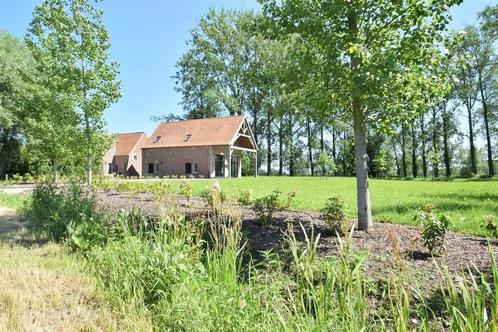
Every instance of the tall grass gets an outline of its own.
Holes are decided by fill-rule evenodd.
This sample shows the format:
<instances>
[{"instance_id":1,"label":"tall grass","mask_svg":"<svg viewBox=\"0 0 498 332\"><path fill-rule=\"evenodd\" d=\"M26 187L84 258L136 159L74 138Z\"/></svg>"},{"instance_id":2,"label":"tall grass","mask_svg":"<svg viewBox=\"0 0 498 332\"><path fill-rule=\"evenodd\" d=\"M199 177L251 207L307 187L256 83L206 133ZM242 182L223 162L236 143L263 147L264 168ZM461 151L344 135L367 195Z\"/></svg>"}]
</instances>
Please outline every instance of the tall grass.
<instances>
[{"instance_id":1,"label":"tall grass","mask_svg":"<svg viewBox=\"0 0 498 332\"><path fill-rule=\"evenodd\" d=\"M257 264L243 257L248 254L241 234L241 222L229 207L212 207L212 212L186 219L183 215L171 211L159 213L153 218L138 212L96 212L94 205L89 217L79 217L87 212L89 202L80 191L80 204L75 204L75 191L59 192L54 197L44 197L54 192L42 190L26 207L29 223L36 223L31 229L45 233L53 232L64 237L47 234L50 238L68 242L76 252L84 252L81 258L98 281L99 288L111 305L122 315L144 317L152 322L156 330L194 331L207 330L240 331L313 331L330 330L349 331L372 330L393 330L398 331L451 329L465 331L492 331L496 329L497 316L496 289L498 274L494 257L489 279L485 275L456 282L449 274L441 290L443 300L436 309L417 292L417 287L409 283L402 276L394 276L383 282L372 280L366 274L366 254L354 252L350 236L340 240L340 249L337 257L321 258L316 254L320 236L302 226L303 241L297 240L295 230L290 226L286 233L284 248L280 253L265 252L265 260ZM39 227L46 221L54 218L40 208L45 203L63 219L67 229ZM75 240L70 217L77 218L81 237L88 239L88 246L71 245Z\"/></svg>"}]
</instances>

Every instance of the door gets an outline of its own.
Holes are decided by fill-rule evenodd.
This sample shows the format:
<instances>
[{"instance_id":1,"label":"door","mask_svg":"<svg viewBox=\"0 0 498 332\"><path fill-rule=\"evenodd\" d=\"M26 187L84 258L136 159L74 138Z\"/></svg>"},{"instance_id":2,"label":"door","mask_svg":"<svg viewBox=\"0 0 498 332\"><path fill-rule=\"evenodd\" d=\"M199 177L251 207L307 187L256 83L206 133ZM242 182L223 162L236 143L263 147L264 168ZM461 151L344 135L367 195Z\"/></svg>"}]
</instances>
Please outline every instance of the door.
<instances>
[{"instance_id":1,"label":"door","mask_svg":"<svg viewBox=\"0 0 498 332\"><path fill-rule=\"evenodd\" d=\"M233 156L232 154L231 163L231 177L234 178L238 178L238 170L239 160L239 156Z\"/></svg>"},{"instance_id":2,"label":"door","mask_svg":"<svg viewBox=\"0 0 498 332\"><path fill-rule=\"evenodd\" d=\"M215 176L224 176L224 156L219 154L217 154L215 158Z\"/></svg>"},{"instance_id":3,"label":"door","mask_svg":"<svg viewBox=\"0 0 498 332\"><path fill-rule=\"evenodd\" d=\"M188 174L192 174L192 163L186 163L185 166L185 173Z\"/></svg>"},{"instance_id":4,"label":"door","mask_svg":"<svg viewBox=\"0 0 498 332\"><path fill-rule=\"evenodd\" d=\"M149 163L148 166L148 174L153 174L154 172L154 163Z\"/></svg>"}]
</instances>

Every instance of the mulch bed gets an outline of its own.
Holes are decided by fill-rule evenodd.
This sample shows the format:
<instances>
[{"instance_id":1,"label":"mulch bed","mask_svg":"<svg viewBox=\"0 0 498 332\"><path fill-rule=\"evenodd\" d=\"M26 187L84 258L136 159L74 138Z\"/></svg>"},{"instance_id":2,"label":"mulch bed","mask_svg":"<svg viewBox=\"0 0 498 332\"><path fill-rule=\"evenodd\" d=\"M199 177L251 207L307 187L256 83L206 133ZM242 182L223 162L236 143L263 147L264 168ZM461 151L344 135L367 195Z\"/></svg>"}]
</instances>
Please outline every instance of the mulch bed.
<instances>
[{"instance_id":1,"label":"mulch bed","mask_svg":"<svg viewBox=\"0 0 498 332\"><path fill-rule=\"evenodd\" d=\"M452 232L448 232L445 243L446 251L442 257L431 257L426 249L422 245L420 238L421 229L413 226L374 222L373 228L367 232L355 230L352 234L352 247L354 251L364 251L369 253L366 263L366 270L369 275L375 278L385 278L391 273L407 272L419 280L423 280L428 287L433 288L444 278L443 274L445 269L455 278L463 273L478 271L488 273L491 265L489 248L497 255L498 241ZM256 261L261 258L261 252L272 249L277 252L281 251L285 232L291 222L296 239L304 240L304 235L300 225L301 223L310 235L312 225L315 236L320 234L318 249L319 257L333 257L338 255L339 245L336 236L330 231L317 212L289 211L281 211L276 213L274 221L269 225L262 225L250 207L239 206L242 223L242 230L247 241L246 245L251 256ZM106 193L100 190L96 192L99 205L115 210L122 208L126 209L137 208L149 213L155 213L155 207L152 194L138 194L135 198L125 193ZM178 196L177 201L180 210L187 214L198 212L204 212L208 210L205 199L196 197L187 204L184 198ZM396 241L399 247L399 255L394 254ZM351 224L354 225L355 221L351 219Z\"/></svg>"}]
</instances>

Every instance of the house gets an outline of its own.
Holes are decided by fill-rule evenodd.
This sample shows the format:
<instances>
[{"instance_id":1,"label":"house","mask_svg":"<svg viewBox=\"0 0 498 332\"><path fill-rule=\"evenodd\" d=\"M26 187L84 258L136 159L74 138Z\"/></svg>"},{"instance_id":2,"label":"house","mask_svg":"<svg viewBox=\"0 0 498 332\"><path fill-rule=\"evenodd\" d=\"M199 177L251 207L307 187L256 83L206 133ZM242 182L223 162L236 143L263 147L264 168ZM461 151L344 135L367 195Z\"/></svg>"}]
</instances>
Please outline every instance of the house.
<instances>
[{"instance_id":1,"label":"house","mask_svg":"<svg viewBox=\"0 0 498 332\"><path fill-rule=\"evenodd\" d=\"M142 148L142 175L147 176L187 176L213 178L218 177L229 177L236 178L241 177L241 155L243 151L253 154L256 166L258 148L255 142L254 136L246 118L242 116L232 116L230 117L222 117L165 122L161 122L153 134Z\"/></svg>"},{"instance_id":2,"label":"house","mask_svg":"<svg viewBox=\"0 0 498 332\"><path fill-rule=\"evenodd\" d=\"M108 175L139 176L142 174L142 146L146 143L148 138L144 132L132 132L130 133L121 133L116 136L116 141L110 149L105 153L103 163L103 174Z\"/></svg>"}]
</instances>

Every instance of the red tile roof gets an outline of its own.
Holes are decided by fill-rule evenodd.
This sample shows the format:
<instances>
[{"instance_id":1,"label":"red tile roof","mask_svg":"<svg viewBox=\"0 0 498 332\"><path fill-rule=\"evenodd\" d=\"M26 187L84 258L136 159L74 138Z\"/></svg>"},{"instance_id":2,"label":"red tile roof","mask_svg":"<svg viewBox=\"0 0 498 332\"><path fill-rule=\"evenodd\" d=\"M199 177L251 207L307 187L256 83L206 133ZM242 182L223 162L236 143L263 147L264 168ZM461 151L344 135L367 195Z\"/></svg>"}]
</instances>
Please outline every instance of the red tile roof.
<instances>
[{"instance_id":1,"label":"red tile roof","mask_svg":"<svg viewBox=\"0 0 498 332\"><path fill-rule=\"evenodd\" d=\"M121 133L117 135L116 157L117 156L125 156L129 155L142 136L146 134L143 132L133 132L131 133Z\"/></svg>"},{"instance_id":2,"label":"red tile roof","mask_svg":"<svg viewBox=\"0 0 498 332\"><path fill-rule=\"evenodd\" d=\"M144 148L173 147L199 146L214 145L229 145L232 141L245 118L242 116L232 116L230 117L222 117L198 119L169 122L162 122L151 136L143 147Z\"/></svg>"}]
</instances>

